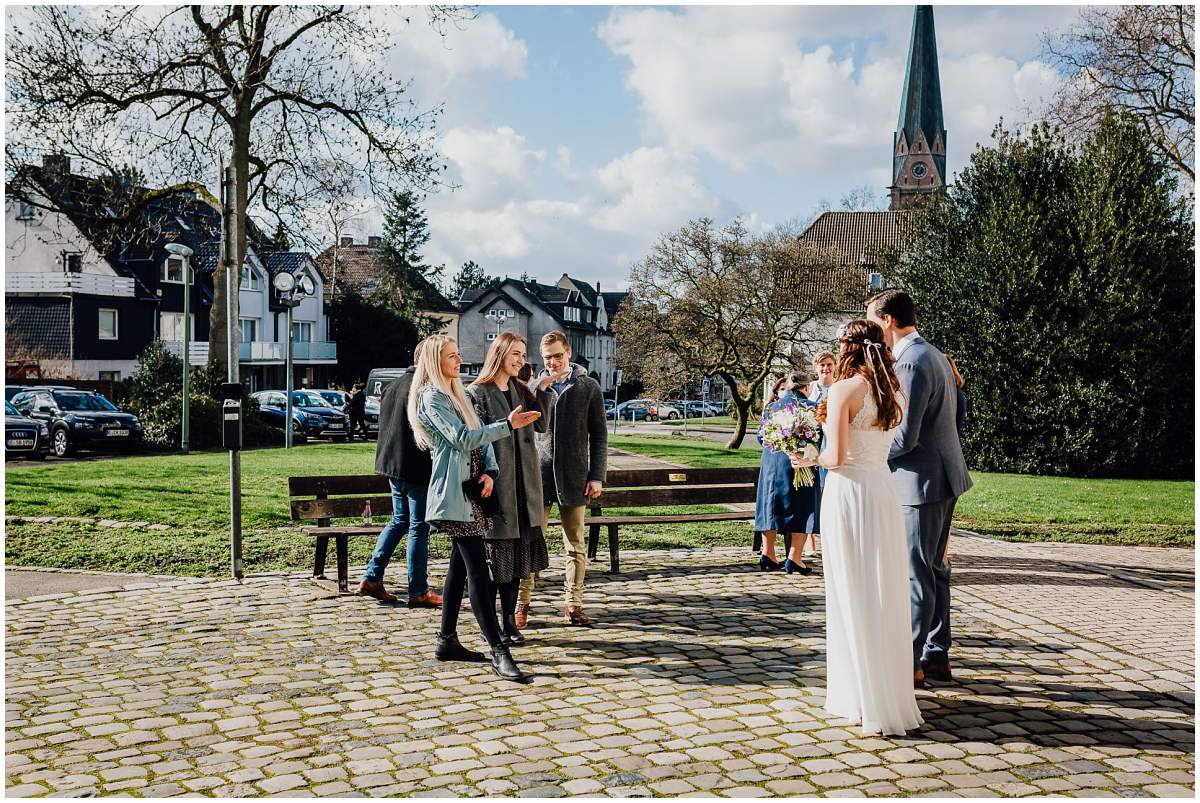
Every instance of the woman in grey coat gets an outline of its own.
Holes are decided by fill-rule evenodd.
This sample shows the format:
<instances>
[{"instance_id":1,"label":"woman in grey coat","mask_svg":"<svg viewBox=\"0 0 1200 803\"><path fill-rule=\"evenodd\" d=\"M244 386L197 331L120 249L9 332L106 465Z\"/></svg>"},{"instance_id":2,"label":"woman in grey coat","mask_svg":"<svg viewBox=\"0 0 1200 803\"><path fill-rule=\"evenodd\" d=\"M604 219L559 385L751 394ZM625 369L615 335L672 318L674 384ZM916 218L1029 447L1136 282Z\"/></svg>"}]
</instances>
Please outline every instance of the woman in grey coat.
<instances>
[{"instance_id":1,"label":"woman in grey coat","mask_svg":"<svg viewBox=\"0 0 1200 803\"><path fill-rule=\"evenodd\" d=\"M515 433L513 437L493 444L498 471L494 491L499 508L492 520L487 542L493 581L501 603L501 631L506 642L511 646L522 644L524 639L517 626L515 615L520 582L549 567L548 549L542 529L543 499L539 457L531 429L542 432L547 430L547 419L544 415L534 426ZM535 394L517 378L526 362L527 341L520 335L512 332L502 332L490 347L479 378L473 382L469 390L481 421L485 424L503 420L518 406L530 411L543 412L553 406L553 389L540 390Z\"/></svg>"}]
</instances>

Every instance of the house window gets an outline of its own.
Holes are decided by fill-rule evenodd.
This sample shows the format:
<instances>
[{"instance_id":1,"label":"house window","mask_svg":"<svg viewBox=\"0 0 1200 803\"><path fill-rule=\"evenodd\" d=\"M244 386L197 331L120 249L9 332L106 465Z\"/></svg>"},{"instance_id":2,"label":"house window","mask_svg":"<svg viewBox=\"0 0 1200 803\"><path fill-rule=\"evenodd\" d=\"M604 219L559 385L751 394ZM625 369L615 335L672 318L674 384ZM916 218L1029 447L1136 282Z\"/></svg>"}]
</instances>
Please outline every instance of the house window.
<instances>
[{"instance_id":1,"label":"house window","mask_svg":"<svg viewBox=\"0 0 1200 803\"><path fill-rule=\"evenodd\" d=\"M184 332L183 317L183 313L163 312L160 315L160 323L159 336L161 340L168 341L182 341ZM195 317L193 314L191 322L191 327L193 335L195 330Z\"/></svg>"},{"instance_id":2,"label":"house window","mask_svg":"<svg viewBox=\"0 0 1200 803\"><path fill-rule=\"evenodd\" d=\"M294 342L312 342L312 322L293 322L292 329L292 337Z\"/></svg>"},{"instance_id":3,"label":"house window","mask_svg":"<svg viewBox=\"0 0 1200 803\"><path fill-rule=\"evenodd\" d=\"M22 200L19 204L17 220L27 221L35 219L35 207L31 204Z\"/></svg>"},{"instance_id":4,"label":"house window","mask_svg":"<svg viewBox=\"0 0 1200 803\"><path fill-rule=\"evenodd\" d=\"M261 289L259 277L256 271L248 265L243 265L241 273L241 280L240 289L245 290L257 291Z\"/></svg>"},{"instance_id":5,"label":"house window","mask_svg":"<svg viewBox=\"0 0 1200 803\"><path fill-rule=\"evenodd\" d=\"M257 319L245 318L239 318L240 342L246 343L257 340Z\"/></svg>"},{"instance_id":6,"label":"house window","mask_svg":"<svg viewBox=\"0 0 1200 803\"><path fill-rule=\"evenodd\" d=\"M505 310L507 319L508 318L514 318L515 316L515 311L511 309L506 309L508 310Z\"/></svg>"},{"instance_id":7,"label":"house window","mask_svg":"<svg viewBox=\"0 0 1200 803\"><path fill-rule=\"evenodd\" d=\"M184 260L179 257L168 257L163 264L162 281L173 283L183 283L183 268ZM195 283L194 269L189 271L191 282Z\"/></svg>"},{"instance_id":8,"label":"house window","mask_svg":"<svg viewBox=\"0 0 1200 803\"><path fill-rule=\"evenodd\" d=\"M496 340L498 336L495 332L488 333L486 338L488 342Z\"/></svg>"},{"instance_id":9,"label":"house window","mask_svg":"<svg viewBox=\"0 0 1200 803\"><path fill-rule=\"evenodd\" d=\"M120 371L106 371L102 370L98 372L98 379L101 381L120 381Z\"/></svg>"},{"instance_id":10,"label":"house window","mask_svg":"<svg viewBox=\"0 0 1200 803\"><path fill-rule=\"evenodd\" d=\"M82 273L82 253L74 252L76 253L64 253L63 256L64 271L67 273Z\"/></svg>"},{"instance_id":11,"label":"house window","mask_svg":"<svg viewBox=\"0 0 1200 803\"><path fill-rule=\"evenodd\" d=\"M118 311L114 309L101 308L99 311L99 326L98 337L102 340L116 340L118 337Z\"/></svg>"}]
</instances>

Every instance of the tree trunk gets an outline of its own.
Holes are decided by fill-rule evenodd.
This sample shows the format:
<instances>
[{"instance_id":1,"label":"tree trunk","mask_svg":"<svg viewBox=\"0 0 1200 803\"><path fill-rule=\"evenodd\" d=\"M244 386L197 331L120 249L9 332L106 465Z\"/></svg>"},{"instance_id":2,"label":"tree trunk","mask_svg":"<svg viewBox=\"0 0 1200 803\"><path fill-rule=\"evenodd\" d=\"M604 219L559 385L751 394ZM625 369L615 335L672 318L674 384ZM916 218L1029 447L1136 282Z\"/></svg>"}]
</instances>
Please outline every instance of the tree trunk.
<instances>
[{"instance_id":1,"label":"tree trunk","mask_svg":"<svg viewBox=\"0 0 1200 803\"><path fill-rule=\"evenodd\" d=\"M240 267L245 260L247 236L246 220L249 162L249 147L248 124L244 127L245 135L235 135L231 164L234 170L236 235L234 239L232 259L228 260L234 271L232 307L235 320L240 308ZM225 265L226 259L218 260L213 276L214 293L210 316L209 349L208 366L223 376L227 375L228 325ZM234 329L234 359L236 368L238 349L238 329ZM233 376L241 377L236 369Z\"/></svg>"},{"instance_id":2,"label":"tree trunk","mask_svg":"<svg viewBox=\"0 0 1200 803\"><path fill-rule=\"evenodd\" d=\"M748 429L748 421L751 403L750 399L743 400L735 394L733 400L737 416L734 433L726 444L726 448L731 449L739 449Z\"/></svg>"}]
</instances>

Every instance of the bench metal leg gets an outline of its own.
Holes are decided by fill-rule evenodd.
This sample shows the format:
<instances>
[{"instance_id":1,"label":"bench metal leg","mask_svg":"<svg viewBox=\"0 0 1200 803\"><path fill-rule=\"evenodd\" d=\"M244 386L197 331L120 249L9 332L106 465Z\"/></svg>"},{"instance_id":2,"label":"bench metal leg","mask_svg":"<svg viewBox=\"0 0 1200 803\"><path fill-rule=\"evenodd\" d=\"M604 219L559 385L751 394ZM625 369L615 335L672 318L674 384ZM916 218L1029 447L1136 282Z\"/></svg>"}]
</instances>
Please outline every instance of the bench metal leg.
<instances>
[{"instance_id":1,"label":"bench metal leg","mask_svg":"<svg viewBox=\"0 0 1200 803\"><path fill-rule=\"evenodd\" d=\"M348 536L340 535L336 537L338 584L339 591L343 593L348 593L349 589L348 584Z\"/></svg>"},{"instance_id":2,"label":"bench metal leg","mask_svg":"<svg viewBox=\"0 0 1200 803\"><path fill-rule=\"evenodd\" d=\"M321 536L316 538L315 551L315 557L313 575L314 579L325 579L324 572L329 540L328 536Z\"/></svg>"},{"instance_id":3,"label":"bench metal leg","mask_svg":"<svg viewBox=\"0 0 1200 803\"><path fill-rule=\"evenodd\" d=\"M595 560L597 556L600 525L593 524L589 526L589 531L587 551L588 560Z\"/></svg>"},{"instance_id":4,"label":"bench metal leg","mask_svg":"<svg viewBox=\"0 0 1200 803\"><path fill-rule=\"evenodd\" d=\"M615 524L607 524L610 559L610 571L615 574L620 572L619 561L618 534L618 526Z\"/></svg>"},{"instance_id":5,"label":"bench metal leg","mask_svg":"<svg viewBox=\"0 0 1200 803\"><path fill-rule=\"evenodd\" d=\"M753 538L753 551L756 555L761 553L763 540L761 531L755 530Z\"/></svg>"}]
</instances>

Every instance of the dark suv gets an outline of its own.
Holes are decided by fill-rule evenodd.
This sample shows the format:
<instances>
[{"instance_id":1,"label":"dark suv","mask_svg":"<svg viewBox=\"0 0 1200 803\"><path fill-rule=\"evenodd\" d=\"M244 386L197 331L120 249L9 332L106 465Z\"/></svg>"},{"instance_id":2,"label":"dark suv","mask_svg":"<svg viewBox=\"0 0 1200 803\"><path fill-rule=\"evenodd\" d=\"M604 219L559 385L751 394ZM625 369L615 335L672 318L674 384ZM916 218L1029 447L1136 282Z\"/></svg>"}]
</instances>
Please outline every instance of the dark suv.
<instances>
[{"instance_id":1,"label":"dark suv","mask_svg":"<svg viewBox=\"0 0 1200 803\"><path fill-rule=\"evenodd\" d=\"M64 457L79 449L109 448L128 449L141 444L143 437L142 427L134 415L120 410L102 395L89 391L57 387L33 387L15 396L12 400L13 407L30 418L45 423L49 430L51 451L58 457Z\"/></svg>"}]
</instances>

